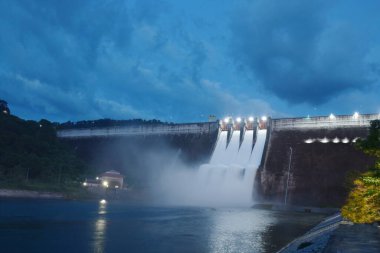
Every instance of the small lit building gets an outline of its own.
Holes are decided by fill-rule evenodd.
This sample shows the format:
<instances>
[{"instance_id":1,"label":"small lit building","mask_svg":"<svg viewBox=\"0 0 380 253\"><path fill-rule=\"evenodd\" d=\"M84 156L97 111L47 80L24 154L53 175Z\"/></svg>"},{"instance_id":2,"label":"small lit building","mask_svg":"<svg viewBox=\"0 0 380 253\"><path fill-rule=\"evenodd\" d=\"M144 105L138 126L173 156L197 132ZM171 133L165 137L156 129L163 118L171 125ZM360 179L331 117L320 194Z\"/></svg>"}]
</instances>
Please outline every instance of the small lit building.
<instances>
[{"instance_id":1,"label":"small lit building","mask_svg":"<svg viewBox=\"0 0 380 253\"><path fill-rule=\"evenodd\" d=\"M111 171L106 171L106 172L100 175L99 179L101 183L102 186L106 188L123 188L123 183L124 177L119 172L114 170L109 170Z\"/></svg>"}]
</instances>

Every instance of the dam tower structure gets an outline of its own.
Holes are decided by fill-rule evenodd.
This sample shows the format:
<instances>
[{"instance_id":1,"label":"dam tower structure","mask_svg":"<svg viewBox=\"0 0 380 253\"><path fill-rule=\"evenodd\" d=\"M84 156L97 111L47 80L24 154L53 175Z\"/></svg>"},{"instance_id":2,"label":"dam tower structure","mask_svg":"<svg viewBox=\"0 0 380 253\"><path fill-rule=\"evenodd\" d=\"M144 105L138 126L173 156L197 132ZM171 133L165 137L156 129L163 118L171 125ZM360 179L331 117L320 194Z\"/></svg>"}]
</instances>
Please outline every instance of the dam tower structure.
<instances>
[{"instance_id":1,"label":"dam tower structure","mask_svg":"<svg viewBox=\"0 0 380 253\"><path fill-rule=\"evenodd\" d=\"M219 122L219 134L212 154L209 163L201 165L198 172L198 187L202 188L205 195L208 195L210 204L232 206L248 206L252 204L252 198L253 186L256 172L261 163L267 136L267 118L256 118L250 117L246 119L238 118L235 120L229 117Z\"/></svg>"}]
</instances>

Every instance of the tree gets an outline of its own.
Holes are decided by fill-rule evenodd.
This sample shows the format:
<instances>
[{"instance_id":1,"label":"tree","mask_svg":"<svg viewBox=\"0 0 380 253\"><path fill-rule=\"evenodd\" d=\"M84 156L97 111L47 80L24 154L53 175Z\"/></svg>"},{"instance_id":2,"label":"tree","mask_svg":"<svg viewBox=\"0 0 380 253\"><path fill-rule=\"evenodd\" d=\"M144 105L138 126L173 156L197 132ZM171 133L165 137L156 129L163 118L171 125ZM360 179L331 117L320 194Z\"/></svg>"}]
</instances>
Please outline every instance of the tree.
<instances>
[{"instance_id":1,"label":"tree","mask_svg":"<svg viewBox=\"0 0 380 253\"><path fill-rule=\"evenodd\" d=\"M354 188L350 193L346 204L342 209L342 215L356 223L370 223L380 221L380 120L375 120L371 122L369 135L366 140L359 141L357 146L365 153L376 158L375 164L369 171L362 174L359 178L354 181Z\"/></svg>"},{"instance_id":2,"label":"tree","mask_svg":"<svg viewBox=\"0 0 380 253\"><path fill-rule=\"evenodd\" d=\"M0 100L0 113L9 114L10 114L10 110L8 106L8 103L6 101L2 100Z\"/></svg>"}]
</instances>

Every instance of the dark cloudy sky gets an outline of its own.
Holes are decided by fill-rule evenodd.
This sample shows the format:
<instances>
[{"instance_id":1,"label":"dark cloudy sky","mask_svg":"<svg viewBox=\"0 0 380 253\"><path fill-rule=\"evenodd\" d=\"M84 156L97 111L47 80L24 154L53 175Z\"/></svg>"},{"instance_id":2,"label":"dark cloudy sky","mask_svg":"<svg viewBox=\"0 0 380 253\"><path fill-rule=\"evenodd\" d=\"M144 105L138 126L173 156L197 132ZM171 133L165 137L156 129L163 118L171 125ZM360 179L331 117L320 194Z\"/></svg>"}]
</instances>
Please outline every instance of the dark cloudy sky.
<instances>
[{"instance_id":1,"label":"dark cloudy sky","mask_svg":"<svg viewBox=\"0 0 380 253\"><path fill-rule=\"evenodd\" d=\"M56 121L104 118L128 119L133 118L154 118L178 122L207 120L207 115L212 114L222 117L229 114L238 116L268 114L276 117L285 116L322 115L331 113L348 114L358 111L364 113L380 113L380 0L357 1L353 0L330 1L302 0L194 0L190 1L168 0L87 0L39 0L33 1L19 0L0 0L0 98L7 100L13 113L23 118L34 119L45 118Z\"/></svg>"}]
</instances>

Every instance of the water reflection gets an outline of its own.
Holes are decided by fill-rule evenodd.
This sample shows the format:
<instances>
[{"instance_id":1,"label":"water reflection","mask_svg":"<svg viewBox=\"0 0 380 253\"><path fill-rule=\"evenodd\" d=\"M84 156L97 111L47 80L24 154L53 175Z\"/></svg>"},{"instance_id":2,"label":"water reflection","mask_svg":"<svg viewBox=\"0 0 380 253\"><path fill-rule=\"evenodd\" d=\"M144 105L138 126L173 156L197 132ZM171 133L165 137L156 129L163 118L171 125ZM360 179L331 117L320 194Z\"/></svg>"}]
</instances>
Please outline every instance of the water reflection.
<instances>
[{"instance_id":1,"label":"water reflection","mask_svg":"<svg viewBox=\"0 0 380 253\"><path fill-rule=\"evenodd\" d=\"M218 210L213 217L213 225L209 243L210 247L209 252L264 252L263 248L265 246L263 242L262 236L268 228L275 220L274 218L269 216L262 212L254 212L249 209L247 210Z\"/></svg>"},{"instance_id":2,"label":"water reflection","mask_svg":"<svg viewBox=\"0 0 380 253\"><path fill-rule=\"evenodd\" d=\"M102 253L105 252L105 246L106 230L107 222L104 216L107 212L107 203L105 200L101 200L99 203L98 213L98 217L95 222L95 225L93 239L93 244L94 252L98 253Z\"/></svg>"},{"instance_id":3,"label":"water reflection","mask_svg":"<svg viewBox=\"0 0 380 253\"><path fill-rule=\"evenodd\" d=\"M292 213L253 209L162 208L154 207L136 207L115 203L105 203L41 200L36 201L16 200L1 200L0 235L1 246L0 252L54 252L58 253L71 252L155 252L159 253L174 252L194 253L213 252L235 252L272 253L277 251L297 236L303 233L322 219L321 215L296 213Z\"/></svg>"},{"instance_id":4,"label":"water reflection","mask_svg":"<svg viewBox=\"0 0 380 253\"><path fill-rule=\"evenodd\" d=\"M265 230L260 235L263 246L263 252L276 252L295 238L305 233L309 230L311 226L316 224L320 222L324 217L324 215L318 214L297 213L275 212L270 212L269 214L272 218L273 222L267 226Z\"/></svg>"}]
</instances>

